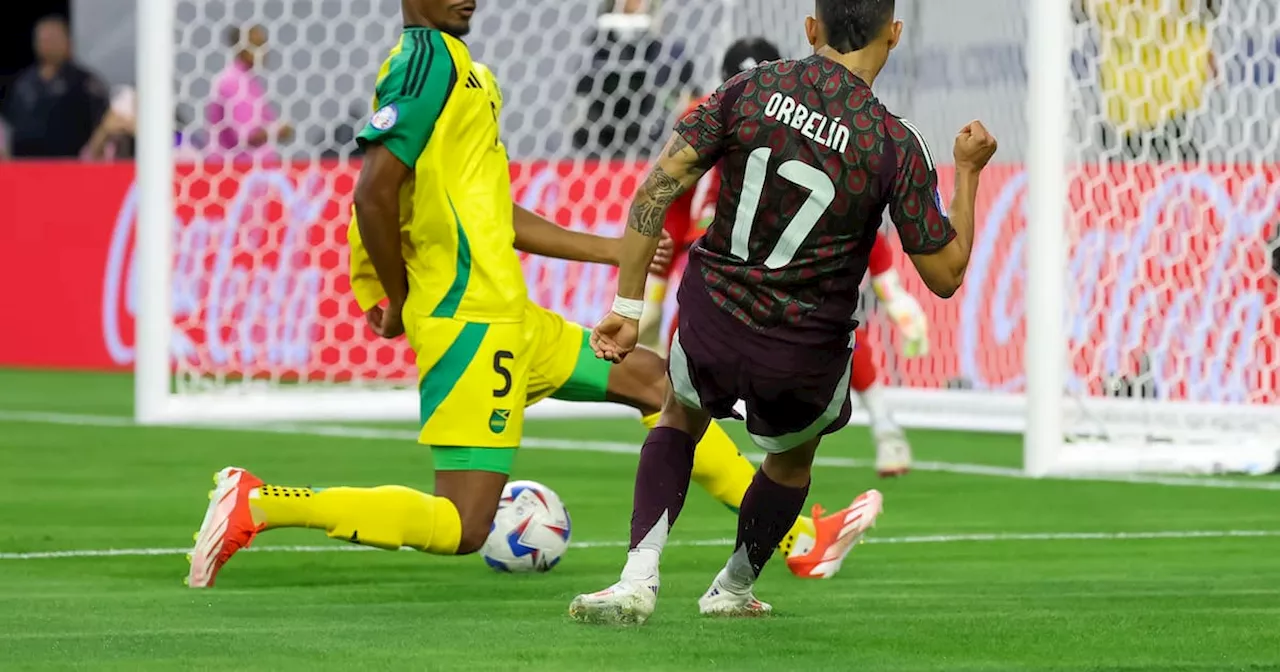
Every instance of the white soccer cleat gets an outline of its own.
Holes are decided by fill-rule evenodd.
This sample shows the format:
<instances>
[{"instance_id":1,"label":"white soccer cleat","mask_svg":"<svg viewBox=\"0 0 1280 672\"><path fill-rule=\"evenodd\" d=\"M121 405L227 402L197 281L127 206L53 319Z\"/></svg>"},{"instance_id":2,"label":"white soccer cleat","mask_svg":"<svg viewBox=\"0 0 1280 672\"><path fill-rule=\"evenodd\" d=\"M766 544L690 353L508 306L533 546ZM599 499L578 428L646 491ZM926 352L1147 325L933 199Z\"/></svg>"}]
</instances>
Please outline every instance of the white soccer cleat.
<instances>
[{"instance_id":1,"label":"white soccer cleat","mask_svg":"<svg viewBox=\"0 0 1280 672\"><path fill-rule=\"evenodd\" d=\"M772 611L772 607L756 598L750 588L744 591L735 591L730 588L730 583L726 579L726 570L721 570L707 591L698 601L701 614L707 616L744 618L768 616Z\"/></svg>"},{"instance_id":2,"label":"white soccer cleat","mask_svg":"<svg viewBox=\"0 0 1280 672\"><path fill-rule=\"evenodd\" d=\"M795 554L787 558L787 566L794 575L803 578L830 578L838 573L846 556L874 525L883 507L883 498L880 492L873 489L859 495L849 507L831 515L823 517L824 511L820 505L813 505L813 516L817 533L813 548L808 554Z\"/></svg>"},{"instance_id":3,"label":"white soccer cleat","mask_svg":"<svg viewBox=\"0 0 1280 672\"><path fill-rule=\"evenodd\" d=\"M880 432L874 435L874 440L876 447L876 471L878 476L882 478L903 476L909 472L912 464L912 454L910 445L901 429L894 429Z\"/></svg>"},{"instance_id":4,"label":"white soccer cleat","mask_svg":"<svg viewBox=\"0 0 1280 672\"><path fill-rule=\"evenodd\" d=\"M623 580L597 593L579 595L570 603L569 614L573 620L583 623L611 625L640 625L646 622L655 610L659 586L659 578L655 575L644 580Z\"/></svg>"}]
</instances>

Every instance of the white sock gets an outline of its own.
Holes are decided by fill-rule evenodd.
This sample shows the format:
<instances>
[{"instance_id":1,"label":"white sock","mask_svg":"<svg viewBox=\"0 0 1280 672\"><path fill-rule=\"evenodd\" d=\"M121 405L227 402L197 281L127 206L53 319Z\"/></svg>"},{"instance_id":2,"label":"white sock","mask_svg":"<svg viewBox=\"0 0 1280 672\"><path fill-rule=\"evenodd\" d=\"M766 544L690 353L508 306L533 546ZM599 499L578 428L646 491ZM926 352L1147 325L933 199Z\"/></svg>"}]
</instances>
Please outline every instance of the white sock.
<instances>
[{"instance_id":1,"label":"white sock","mask_svg":"<svg viewBox=\"0 0 1280 672\"><path fill-rule=\"evenodd\" d=\"M665 546L669 532L668 514L665 510L660 517L639 543L636 548L628 552L628 559L621 575L623 581L638 581L657 576L661 552Z\"/></svg>"},{"instance_id":2,"label":"white sock","mask_svg":"<svg viewBox=\"0 0 1280 672\"><path fill-rule=\"evenodd\" d=\"M877 435L901 431L901 429L893 419L887 403L884 398L882 388L879 383L875 383L865 390L858 392L861 401L864 407L869 412L872 434Z\"/></svg>"},{"instance_id":3,"label":"white sock","mask_svg":"<svg viewBox=\"0 0 1280 672\"><path fill-rule=\"evenodd\" d=\"M657 576L660 558L660 553L652 548L638 548L628 552L628 559L621 575L621 579L625 581L643 581Z\"/></svg>"},{"instance_id":4,"label":"white sock","mask_svg":"<svg viewBox=\"0 0 1280 672\"><path fill-rule=\"evenodd\" d=\"M735 592L741 593L750 590L754 583L755 579L754 571L749 560L745 543L736 549L726 565L724 571L726 587Z\"/></svg>"}]
</instances>

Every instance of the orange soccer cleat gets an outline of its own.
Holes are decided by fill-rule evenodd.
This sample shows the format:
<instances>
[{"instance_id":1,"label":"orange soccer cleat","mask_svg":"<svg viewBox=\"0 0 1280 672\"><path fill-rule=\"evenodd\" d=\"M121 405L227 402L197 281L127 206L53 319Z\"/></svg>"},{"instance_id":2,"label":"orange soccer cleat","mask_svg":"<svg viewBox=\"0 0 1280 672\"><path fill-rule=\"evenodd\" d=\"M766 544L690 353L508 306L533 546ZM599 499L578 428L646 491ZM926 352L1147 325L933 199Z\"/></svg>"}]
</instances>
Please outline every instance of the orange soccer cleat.
<instances>
[{"instance_id":1,"label":"orange soccer cleat","mask_svg":"<svg viewBox=\"0 0 1280 672\"><path fill-rule=\"evenodd\" d=\"M236 552L249 546L262 527L254 522L249 505L249 495L252 490L261 486L262 481L246 470L228 466L214 475L215 488L210 494L210 503L200 529L195 536L196 545L189 556L190 568L186 583L189 587L196 588L212 587L218 572Z\"/></svg>"},{"instance_id":2,"label":"orange soccer cleat","mask_svg":"<svg viewBox=\"0 0 1280 672\"><path fill-rule=\"evenodd\" d=\"M832 577L839 571L846 556L875 523L883 508L883 498L880 492L873 489L861 494L845 509L824 517L825 512L820 505L814 505L812 515L816 531L816 536L812 548L801 554L795 554L785 560L789 569L797 577L823 579Z\"/></svg>"}]
</instances>

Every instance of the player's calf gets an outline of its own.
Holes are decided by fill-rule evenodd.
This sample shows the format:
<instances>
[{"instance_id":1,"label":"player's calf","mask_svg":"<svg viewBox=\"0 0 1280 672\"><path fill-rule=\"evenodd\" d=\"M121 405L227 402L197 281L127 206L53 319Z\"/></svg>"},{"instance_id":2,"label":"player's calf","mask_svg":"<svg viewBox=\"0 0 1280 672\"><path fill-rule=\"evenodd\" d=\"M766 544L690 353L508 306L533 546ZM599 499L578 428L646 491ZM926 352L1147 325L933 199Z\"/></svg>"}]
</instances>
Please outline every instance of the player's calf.
<instances>
[{"instance_id":1,"label":"player's calf","mask_svg":"<svg viewBox=\"0 0 1280 672\"><path fill-rule=\"evenodd\" d=\"M876 471L881 478L901 476L909 472L912 460L911 449L903 430L894 420L878 379L878 372L875 362L874 347L868 339L866 329L858 329L857 334L857 345L852 356L851 387L858 395L870 418L870 429L876 449Z\"/></svg>"},{"instance_id":2,"label":"player's calf","mask_svg":"<svg viewBox=\"0 0 1280 672\"><path fill-rule=\"evenodd\" d=\"M646 348L637 348L622 362L610 368L605 399L611 402L623 404L639 411L644 417L658 413L663 406L666 383L666 361L655 352Z\"/></svg>"},{"instance_id":3,"label":"player's calf","mask_svg":"<svg viewBox=\"0 0 1280 672\"><path fill-rule=\"evenodd\" d=\"M741 454L732 440L719 425L713 422L708 425L697 445L692 475L692 479L715 499L736 513L757 468ZM639 347L621 363L610 367L607 392L607 399L624 404L641 411L645 425L653 429L659 421L659 413L655 409L662 404L667 385L666 372L667 362L655 353ZM788 557L796 548L806 553L815 536L812 521L801 515L778 547Z\"/></svg>"},{"instance_id":4,"label":"player's calf","mask_svg":"<svg viewBox=\"0 0 1280 672\"><path fill-rule=\"evenodd\" d=\"M689 485L694 461L694 436L701 435L711 419L704 411L683 406L671 396L665 403L660 426L651 431L642 449L636 475L628 559L617 583L597 592L579 595L570 603L569 616L580 623L628 625L644 623L655 610L659 585L659 563L669 532L679 517Z\"/></svg>"},{"instance_id":5,"label":"player's calf","mask_svg":"<svg viewBox=\"0 0 1280 672\"><path fill-rule=\"evenodd\" d=\"M455 471L443 470L436 473L436 496L449 500L456 509L459 523L458 543L455 552L458 556L477 552L482 548L489 534L502 492L508 477L506 473L478 470L463 470Z\"/></svg>"},{"instance_id":6,"label":"player's calf","mask_svg":"<svg viewBox=\"0 0 1280 672\"><path fill-rule=\"evenodd\" d=\"M763 568L789 531L800 512L808 495L811 467L819 439L815 438L789 451L769 455L753 480L744 497L739 516L738 530L734 553L699 602L700 612L706 615L735 616L757 616L769 614L772 607L754 598L753 587Z\"/></svg>"}]
</instances>

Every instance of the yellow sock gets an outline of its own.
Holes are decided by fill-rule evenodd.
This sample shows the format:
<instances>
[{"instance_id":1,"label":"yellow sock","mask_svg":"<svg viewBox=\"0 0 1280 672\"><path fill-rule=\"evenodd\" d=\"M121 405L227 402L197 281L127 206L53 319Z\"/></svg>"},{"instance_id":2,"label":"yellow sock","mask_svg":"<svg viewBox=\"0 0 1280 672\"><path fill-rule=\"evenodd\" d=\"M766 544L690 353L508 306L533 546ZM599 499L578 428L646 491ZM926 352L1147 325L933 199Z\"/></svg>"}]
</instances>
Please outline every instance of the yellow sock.
<instances>
[{"instance_id":1,"label":"yellow sock","mask_svg":"<svg viewBox=\"0 0 1280 672\"><path fill-rule=\"evenodd\" d=\"M739 510L742 500L755 475L756 467L739 452L732 440L717 423L711 422L702 440L696 447L692 479L718 501L734 512ZM804 516L800 516L779 547L788 555L800 536L804 535L814 537L812 520ZM643 425L651 429L656 426L660 418L660 413L642 418Z\"/></svg>"},{"instance_id":2,"label":"yellow sock","mask_svg":"<svg viewBox=\"0 0 1280 672\"><path fill-rule=\"evenodd\" d=\"M661 351L662 339L663 335L661 331L663 306L667 284L665 279L650 276L646 289L645 304L639 327L639 343L647 347Z\"/></svg>"},{"instance_id":3,"label":"yellow sock","mask_svg":"<svg viewBox=\"0 0 1280 672\"><path fill-rule=\"evenodd\" d=\"M665 299L668 283L666 279L650 276L647 286L646 291L645 301L652 304L661 305Z\"/></svg>"},{"instance_id":4,"label":"yellow sock","mask_svg":"<svg viewBox=\"0 0 1280 672\"><path fill-rule=\"evenodd\" d=\"M461 521L455 505L449 500L400 486L383 486L372 488L341 487L318 489L265 485L251 492L250 498L255 520L267 529L289 527L325 529L329 537L381 548L395 550L405 546L440 555L455 555L460 542Z\"/></svg>"}]
</instances>

